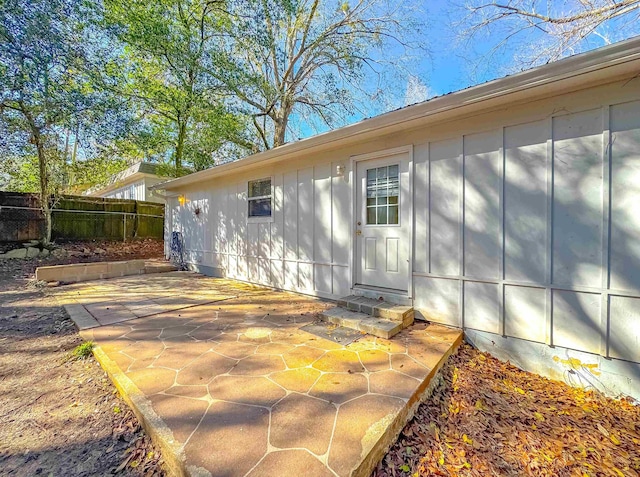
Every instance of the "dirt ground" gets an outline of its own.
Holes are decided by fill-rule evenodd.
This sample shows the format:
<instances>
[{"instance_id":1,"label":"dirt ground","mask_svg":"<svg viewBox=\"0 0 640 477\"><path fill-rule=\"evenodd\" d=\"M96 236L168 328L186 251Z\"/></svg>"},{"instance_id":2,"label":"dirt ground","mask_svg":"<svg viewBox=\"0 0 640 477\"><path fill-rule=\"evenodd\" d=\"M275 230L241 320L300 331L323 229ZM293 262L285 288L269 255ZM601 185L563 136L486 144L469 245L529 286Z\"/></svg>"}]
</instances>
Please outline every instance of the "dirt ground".
<instances>
[{"instance_id":1,"label":"dirt ground","mask_svg":"<svg viewBox=\"0 0 640 477\"><path fill-rule=\"evenodd\" d=\"M130 258L161 258L162 242L143 241L125 244L104 242L65 244L66 253L44 259L0 261L0 475L23 476L91 476L98 475L157 476L164 475L161 455L153 446L128 407L119 397L114 387L93 357L84 360L70 359L70 354L82 341L64 310L49 296L30 281L36 266L93 261L120 260Z\"/></svg>"},{"instance_id":2,"label":"dirt ground","mask_svg":"<svg viewBox=\"0 0 640 477\"><path fill-rule=\"evenodd\" d=\"M59 244L49 257L26 260L15 259L5 260L0 259L0 291L14 287L14 280L20 280L25 283L34 276L35 269L40 266L107 261L127 260L141 258L152 258L161 259L164 254L164 245L162 240L147 239L127 242L100 241L80 242L70 242ZM0 244L0 250L4 251L16 248L20 244ZM12 279L5 282L5 278Z\"/></svg>"},{"instance_id":3,"label":"dirt ground","mask_svg":"<svg viewBox=\"0 0 640 477\"><path fill-rule=\"evenodd\" d=\"M562 383L546 379L497 360L464 344L457 354L448 361L442 371L442 380L434 390L432 398L420 407L415 417L404 429L398 440L374 472L372 477L403 476L567 476L590 477L601 476L636 477L640 475L640 407L627 400L613 400L596 393L572 388Z\"/></svg>"}]
</instances>

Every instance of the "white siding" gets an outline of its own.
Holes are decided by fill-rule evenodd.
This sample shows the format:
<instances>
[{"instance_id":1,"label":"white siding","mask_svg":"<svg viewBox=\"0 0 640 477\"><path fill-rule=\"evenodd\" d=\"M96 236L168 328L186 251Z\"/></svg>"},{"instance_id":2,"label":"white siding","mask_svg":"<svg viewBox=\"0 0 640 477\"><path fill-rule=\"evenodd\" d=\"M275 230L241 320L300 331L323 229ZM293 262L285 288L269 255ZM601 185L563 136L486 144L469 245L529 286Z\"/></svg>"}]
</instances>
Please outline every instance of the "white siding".
<instances>
[{"instance_id":1,"label":"white siding","mask_svg":"<svg viewBox=\"0 0 640 477\"><path fill-rule=\"evenodd\" d=\"M196 190L185 193L187 199L180 219L183 225L187 262L213 268L214 273L280 288L329 297L338 297L349 293L348 256L350 204L344 198L349 196L349 184L341 177L334 177L335 166L329 163L272 175L272 220L255 222L247 218L247 180L266 176L261 172L218 188L210 188L208 192ZM203 221L196 219L193 210L197 205L206 210Z\"/></svg>"},{"instance_id":2,"label":"white siding","mask_svg":"<svg viewBox=\"0 0 640 477\"><path fill-rule=\"evenodd\" d=\"M428 320L636 362L640 361L640 228L640 100L616 103L573 105L573 110L561 109L545 118L526 121L526 114L510 123L508 116L486 132L467 134L461 129L457 137L429 142L429 150L416 165L416 203L430 207L427 212L415 212L416 248L431 244L427 264L423 253L417 250L414 270L415 308Z\"/></svg>"},{"instance_id":3,"label":"white siding","mask_svg":"<svg viewBox=\"0 0 640 477\"><path fill-rule=\"evenodd\" d=\"M144 179L140 180L114 190L102 195L102 197L109 198L123 199L138 200L145 200L146 194L146 188Z\"/></svg>"},{"instance_id":4,"label":"white siding","mask_svg":"<svg viewBox=\"0 0 640 477\"><path fill-rule=\"evenodd\" d=\"M547 206L546 190L549 162L547 158L548 121L538 121L504 128L505 165L504 174L504 199L506 206L504 212L504 228L505 242L504 273L506 279L523 282L540 283L545 281L545 261L547 255L545 245L547 230L546 216Z\"/></svg>"},{"instance_id":5,"label":"white siding","mask_svg":"<svg viewBox=\"0 0 640 477\"><path fill-rule=\"evenodd\" d=\"M160 203L165 202L162 198L153 194L149 187L165 181L166 179L153 176L146 176L129 184L125 185L103 194L98 195L101 197L145 201Z\"/></svg>"},{"instance_id":6,"label":"white siding","mask_svg":"<svg viewBox=\"0 0 640 477\"><path fill-rule=\"evenodd\" d=\"M413 144L414 231L413 298L418 317L455 326L632 361L640 362L640 212L640 81L618 83L520 105L419 130L407 131L328 153L297 158L183 189L188 204L171 212L173 230L183 230L189 260L227 276L281 288L334 298L350 293L354 272L352 268L352 176L350 156ZM247 181L270 176L273 180L273 221L254 223L247 219ZM201 219L193 216L197 203L205 212ZM346 169L344 178L337 175L338 165Z\"/></svg>"}]
</instances>

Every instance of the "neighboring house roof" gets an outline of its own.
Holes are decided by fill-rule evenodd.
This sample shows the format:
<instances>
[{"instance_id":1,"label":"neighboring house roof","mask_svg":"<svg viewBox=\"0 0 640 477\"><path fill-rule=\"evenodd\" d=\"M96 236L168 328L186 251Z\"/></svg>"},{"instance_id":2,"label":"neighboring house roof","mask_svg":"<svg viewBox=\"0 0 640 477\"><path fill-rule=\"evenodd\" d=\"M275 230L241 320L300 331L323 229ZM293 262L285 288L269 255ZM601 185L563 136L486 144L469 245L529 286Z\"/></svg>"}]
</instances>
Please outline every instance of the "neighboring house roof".
<instances>
[{"instance_id":1,"label":"neighboring house roof","mask_svg":"<svg viewBox=\"0 0 640 477\"><path fill-rule=\"evenodd\" d=\"M156 185L154 189L170 190L229 174L283 161L301 153L308 154L329 150L388 134L420 127L435 121L449 120L462 115L528 100L543 96L547 97L576 90L592 85L603 84L628 75L640 73L640 36L628 40L560 60L552 63L456 92L437 97L328 132L249 156L243 159L214 167Z\"/></svg>"},{"instance_id":2,"label":"neighboring house roof","mask_svg":"<svg viewBox=\"0 0 640 477\"><path fill-rule=\"evenodd\" d=\"M153 163L141 161L120 172L111 176L107 182L93 187L85 191L83 195L91 196L102 195L136 181L144 177L152 176L161 177L156 174L158 165Z\"/></svg>"}]
</instances>

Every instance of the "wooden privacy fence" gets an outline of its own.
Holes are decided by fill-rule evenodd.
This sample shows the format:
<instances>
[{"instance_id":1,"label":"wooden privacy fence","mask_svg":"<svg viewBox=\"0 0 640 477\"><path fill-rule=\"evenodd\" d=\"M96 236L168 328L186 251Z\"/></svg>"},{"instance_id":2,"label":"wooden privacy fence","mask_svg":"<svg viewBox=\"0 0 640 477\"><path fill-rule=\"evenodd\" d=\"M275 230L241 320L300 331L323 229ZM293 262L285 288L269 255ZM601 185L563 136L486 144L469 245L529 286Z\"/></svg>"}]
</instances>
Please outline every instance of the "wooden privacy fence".
<instances>
[{"instance_id":1,"label":"wooden privacy fence","mask_svg":"<svg viewBox=\"0 0 640 477\"><path fill-rule=\"evenodd\" d=\"M140 201L79 196L63 196L52 199L52 241L100 239L123 240L138 238L163 238L164 218L164 204ZM44 234L44 217L36 194L31 194L0 192L0 242L22 241L42 238Z\"/></svg>"}]
</instances>

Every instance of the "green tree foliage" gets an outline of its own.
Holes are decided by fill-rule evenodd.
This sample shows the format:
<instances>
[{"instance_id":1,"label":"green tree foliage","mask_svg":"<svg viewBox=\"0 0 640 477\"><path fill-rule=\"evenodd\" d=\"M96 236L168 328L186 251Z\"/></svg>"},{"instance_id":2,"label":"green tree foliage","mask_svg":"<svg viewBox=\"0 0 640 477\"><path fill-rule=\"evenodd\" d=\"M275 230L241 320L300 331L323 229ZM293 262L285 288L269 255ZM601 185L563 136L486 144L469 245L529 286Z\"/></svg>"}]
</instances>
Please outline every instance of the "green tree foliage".
<instances>
[{"instance_id":1,"label":"green tree foliage","mask_svg":"<svg viewBox=\"0 0 640 477\"><path fill-rule=\"evenodd\" d=\"M223 3L206 0L105 0L104 25L124 46L121 59L108 64L104 71L108 86L113 90L138 102L141 113L149 123L148 133L156 137L156 142L168 145L176 175L181 175L184 165L197 170L213 166L215 157L231 144L244 149L251 148L251 143L243 136L246 128L242 119L228 110L223 101L223 92L211 72L217 68L213 63L212 52L220 40L222 24L225 20L225 13L219 8Z\"/></svg>"},{"instance_id":2,"label":"green tree foliage","mask_svg":"<svg viewBox=\"0 0 640 477\"><path fill-rule=\"evenodd\" d=\"M113 97L93 88L88 73L106 49L92 31L86 28L86 19L91 13L80 0L1 0L0 5L0 130L4 133L0 140L5 152L6 167L17 174L16 187L32 188L36 177L46 224L46 240L50 239L51 227L49 197L56 192L68 176L65 166L69 149L68 144L69 131L75 131L76 143L81 132L91 129L100 136L108 123L117 124L121 107ZM37 175L33 172L37 163Z\"/></svg>"},{"instance_id":3,"label":"green tree foliage","mask_svg":"<svg viewBox=\"0 0 640 477\"><path fill-rule=\"evenodd\" d=\"M51 145L54 128L70 120L72 115L82 107L82 85L75 76L84 60L84 53L75 38L75 21L79 12L74 6L62 0L40 1L3 0L0 5L0 112L10 131L27 133L31 151L38 159L39 190L47 219L47 239L50 238L50 218L48 198L51 191L49 182Z\"/></svg>"},{"instance_id":4,"label":"green tree foliage","mask_svg":"<svg viewBox=\"0 0 640 477\"><path fill-rule=\"evenodd\" d=\"M413 46L406 38L418 38L418 26L409 19L413 11L410 4L376 0L341 1L299 0L0 0L0 149L3 153L0 180L14 190L39 190L46 217L50 217L48 196L61 190L77 192L136 161L149 160L165 164L164 171L176 176L285 143L293 116L315 118L330 126L352 115L368 70L375 72L390 44L396 54Z\"/></svg>"}]
</instances>

